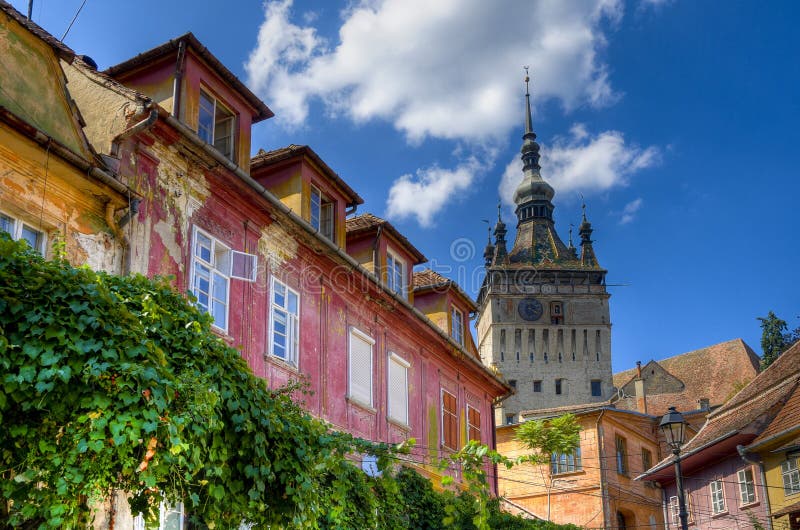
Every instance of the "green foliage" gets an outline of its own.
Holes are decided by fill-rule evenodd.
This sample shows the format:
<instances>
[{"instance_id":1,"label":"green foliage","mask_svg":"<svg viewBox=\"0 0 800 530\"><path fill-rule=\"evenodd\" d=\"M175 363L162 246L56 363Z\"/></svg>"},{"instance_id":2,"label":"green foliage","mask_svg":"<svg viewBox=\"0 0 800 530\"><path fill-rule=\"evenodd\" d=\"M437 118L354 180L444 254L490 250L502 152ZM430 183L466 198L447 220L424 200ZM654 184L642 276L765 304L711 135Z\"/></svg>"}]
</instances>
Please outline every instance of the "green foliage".
<instances>
[{"instance_id":1,"label":"green foliage","mask_svg":"<svg viewBox=\"0 0 800 530\"><path fill-rule=\"evenodd\" d=\"M211 528L233 528L243 520L266 525L289 525L296 528L314 527L323 507L336 523L337 497L322 500L319 493L330 476L341 476L352 467L345 456L353 452L370 452L386 462L387 447L370 444L330 430L328 425L312 418L290 398L296 386L272 391L251 373L239 354L210 331L210 318L173 291L166 280L149 280L141 276L118 277L74 267L61 260L48 262L22 244L1 237L0 246L0 471L0 518L12 526L72 528L85 526L91 505L117 488L131 493L134 510L154 509L162 498L181 499L196 518Z\"/></svg>"},{"instance_id":2,"label":"green foliage","mask_svg":"<svg viewBox=\"0 0 800 530\"><path fill-rule=\"evenodd\" d=\"M532 453L528 456L522 459L536 464L547 463L551 454L565 454L573 452L580 444L580 432L581 428L573 414L566 414L562 416L546 420L527 421L519 425L516 436L517 440L524 444Z\"/></svg>"},{"instance_id":3,"label":"green foliage","mask_svg":"<svg viewBox=\"0 0 800 530\"><path fill-rule=\"evenodd\" d=\"M775 315L773 311L769 311L767 317L758 317L762 331L761 345L763 354L761 360L761 369L763 370L775 361L792 343L797 338L787 332L787 323Z\"/></svg>"}]
</instances>

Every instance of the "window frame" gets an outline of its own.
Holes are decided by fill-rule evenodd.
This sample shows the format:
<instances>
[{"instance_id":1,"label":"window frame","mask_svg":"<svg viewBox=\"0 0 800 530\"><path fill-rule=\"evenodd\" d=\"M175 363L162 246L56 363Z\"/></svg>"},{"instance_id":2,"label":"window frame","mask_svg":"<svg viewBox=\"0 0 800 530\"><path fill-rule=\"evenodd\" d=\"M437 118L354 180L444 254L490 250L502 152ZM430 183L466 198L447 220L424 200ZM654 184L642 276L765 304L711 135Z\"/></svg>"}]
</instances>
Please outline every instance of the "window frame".
<instances>
[{"instance_id":1,"label":"window frame","mask_svg":"<svg viewBox=\"0 0 800 530\"><path fill-rule=\"evenodd\" d=\"M407 271L407 265L404 259L400 258L396 252L387 249L386 264L386 286L392 291L402 297L407 298L407 281L406 277ZM395 285L398 274L398 264L399 266L399 277L400 285Z\"/></svg>"},{"instance_id":2,"label":"window frame","mask_svg":"<svg viewBox=\"0 0 800 530\"><path fill-rule=\"evenodd\" d=\"M712 512L712 515L718 515L727 513L727 509L724 488L724 483L720 478L709 482L710 499Z\"/></svg>"},{"instance_id":3,"label":"window frame","mask_svg":"<svg viewBox=\"0 0 800 530\"><path fill-rule=\"evenodd\" d=\"M462 346L465 344L465 330L464 313L454 305L451 308L451 336L455 342ZM456 326L456 316L458 316L458 320L459 326Z\"/></svg>"},{"instance_id":4,"label":"window frame","mask_svg":"<svg viewBox=\"0 0 800 530\"><path fill-rule=\"evenodd\" d=\"M550 460L550 475L552 476L583 471L582 463L581 449L579 445L575 450L569 453L552 453Z\"/></svg>"},{"instance_id":5,"label":"window frame","mask_svg":"<svg viewBox=\"0 0 800 530\"><path fill-rule=\"evenodd\" d=\"M598 379L590 380L590 393L592 397L602 397L602 380ZM595 393L595 385L597 385L597 393Z\"/></svg>"},{"instance_id":6,"label":"window frame","mask_svg":"<svg viewBox=\"0 0 800 530\"><path fill-rule=\"evenodd\" d=\"M46 242L46 231L35 228L21 219L15 216L0 210L0 218L4 218L10 221L12 230L8 231L9 234L14 241L18 241L22 240L26 241L31 248L43 255L45 254ZM22 232L26 229L36 234L37 238L35 246L30 244L29 238L23 237Z\"/></svg>"},{"instance_id":7,"label":"window frame","mask_svg":"<svg viewBox=\"0 0 800 530\"><path fill-rule=\"evenodd\" d=\"M554 385L554 389L555 395L564 395L564 391L563 378L556 378L555 381Z\"/></svg>"},{"instance_id":8,"label":"window frame","mask_svg":"<svg viewBox=\"0 0 800 530\"><path fill-rule=\"evenodd\" d=\"M800 493L800 469L798 466L798 457L788 457L781 464L781 473L783 485L784 496L792 496Z\"/></svg>"},{"instance_id":9,"label":"window frame","mask_svg":"<svg viewBox=\"0 0 800 530\"><path fill-rule=\"evenodd\" d=\"M329 199L317 185L311 183L310 187L309 204L309 224L321 235L330 241L335 242L336 216L335 202Z\"/></svg>"},{"instance_id":10,"label":"window frame","mask_svg":"<svg viewBox=\"0 0 800 530\"><path fill-rule=\"evenodd\" d=\"M628 476L629 472L627 445L627 439L619 434L615 434L615 460L617 473L621 475Z\"/></svg>"},{"instance_id":11,"label":"window frame","mask_svg":"<svg viewBox=\"0 0 800 530\"><path fill-rule=\"evenodd\" d=\"M737 471L737 479L740 507L751 505L758 502L758 498L755 485L755 474L752 466L748 466ZM750 479L748 480L746 475L749 471Z\"/></svg>"},{"instance_id":12,"label":"window frame","mask_svg":"<svg viewBox=\"0 0 800 530\"><path fill-rule=\"evenodd\" d=\"M458 440L459 436L458 427L458 400L456 395L443 388L440 390L441 426L441 444L442 448L454 451L458 451ZM452 397L453 406L452 410L446 408L446 404L445 395ZM449 440L449 432L454 436L454 440ZM448 428L450 423L452 428Z\"/></svg>"},{"instance_id":13,"label":"window frame","mask_svg":"<svg viewBox=\"0 0 800 530\"><path fill-rule=\"evenodd\" d=\"M204 88L200 88L200 95L198 101L198 121L197 134L202 140L216 149L224 156L232 161L236 160L237 115L226 103L216 96L208 89ZM218 121L229 121L231 129L229 139L229 153L221 149L217 146L218 139L217 135L218 119L217 121L218 106L230 116ZM202 123L203 113L209 110L211 111L211 125L210 132ZM204 96L211 105L211 109L205 109L203 102Z\"/></svg>"},{"instance_id":14,"label":"window frame","mask_svg":"<svg viewBox=\"0 0 800 530\"><path fill-rule=\"evenodd\" d=\"M533 383L532 388L532 392L537 393L541 393L542 391L542 380L534 380Z\"/></svg>"},{"instance_id":15,"label":"window frame","mask_svg":"<svg viewBox=\"0 0 800 530\"><path fill-rule=\"evenodd\" d=\"M294 367L299 367L300 339L300 323L301 301L300 294L286 283L272 275L270 282L269 309L269 321L268 354ZM285 313L286 322L285 345L285 357L275 353L275 315L276 311ZM276 283L285 290L284 298L285 298L284 306L277 305L276 300L277 289ZM296 310L294 314L289 310L289 303L290 295L294 295L296 299Z\"/></svg>"},{"instance_id":16,"label":"window frame","mask_svg":"<svg viewBox=\"0 0 800 530\"><path fill-rule=\"evenodd\" d=\"M467 431L467 440L470 441L482 442L481 418L481 413L479 409L467 403L466 409ZM477 436L473 435L477 432Z\"/></svg>"},{"instance_id":17,"label":"window frame","mask_svg":"<svg viewBox=\"0 0 800 530\"><path fill-rule=\"evenodd\" d=\"M350 327L348 338L348 399L370 408L374 408L374 363L375 347L376 341L369 335L355 327ZM369 374L369 395L368 399L354 393L353 382L354 369L361 365L353 362L353 339L354 337L368 344L370 349L368 372Z\"/></svg>"},{"instance_id":18,"label":"window frame","mask_svg":"<svg viewBox=\"0 0 800 530\"><path fill-rule=\"evenodd\" d=\"M409 411L409 401L410 397L409 386L409 371L412 364L394 352L390 351L388 355L387 372L387 415L390 421L396 422L406 426L410 426ZM402 369L402 372L395 372L397 375L401 373L404 381L404 391L402 417L395 415L395 406L393 406L392 391L393 385L392 366L396 366L398 370Z\"/></svg>"}]
</instances>

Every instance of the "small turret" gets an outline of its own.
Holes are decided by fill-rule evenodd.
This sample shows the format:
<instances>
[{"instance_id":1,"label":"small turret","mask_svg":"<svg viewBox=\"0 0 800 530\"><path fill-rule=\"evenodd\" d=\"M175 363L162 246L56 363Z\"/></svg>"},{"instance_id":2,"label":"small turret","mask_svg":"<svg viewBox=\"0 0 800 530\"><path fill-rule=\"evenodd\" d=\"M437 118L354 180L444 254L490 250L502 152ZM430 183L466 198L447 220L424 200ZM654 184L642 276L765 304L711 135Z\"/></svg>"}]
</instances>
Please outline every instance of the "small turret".
<instances>
[{"instance_id":1,"label":"small turret","mask_svg":"<svg viewBox=\"0 0 800 530\"><path fill-rule=\"evenodd\" d=\"M586 206L584 202L582 206L583 213L582 222L579 228L579 232L581 239L581 265L585 267L595 267L599 266L593 249L591 235L593 231L591 225L586 216Z\"/></svg>"},{"instance_id":2,"label":"small turret","mask_svg":"<svg viewBox=\"0 0 800 530\"><path fill-rule=\"evenodd\" d=\"M505 238L507 231L505 223L502 221L501 210L501 203L498 201L498 219L494 229L495 243L494 264L497 265L506 263L508 257Z\"/></svg>"},{"instance_id":3,"label":"small turret","mask_svg":"<svg viewBox=\"0 0 800 530\"><path fill-rule=\"evenodd\" d=\"M491 235L491 226L487 226L488 237L487 244L483 253L485 265L486 269L492 265L495 249L495 248L492 242Z\"/></svg>"}]
</instances>

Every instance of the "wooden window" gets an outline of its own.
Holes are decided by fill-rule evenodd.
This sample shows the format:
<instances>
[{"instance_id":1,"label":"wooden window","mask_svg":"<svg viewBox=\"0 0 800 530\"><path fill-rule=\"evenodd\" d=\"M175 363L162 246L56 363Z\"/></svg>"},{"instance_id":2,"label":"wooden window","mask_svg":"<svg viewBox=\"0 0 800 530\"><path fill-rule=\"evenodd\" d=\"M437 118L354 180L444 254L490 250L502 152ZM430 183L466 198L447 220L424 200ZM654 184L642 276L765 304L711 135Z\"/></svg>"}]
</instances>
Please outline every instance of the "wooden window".
<instances>
[{"instance_id":1,"label":"wooden window","mask_svg":"<svg viewBox=\"0 0 800 530\"><path fill-rule=\"evenodd\" d=\"M0 213L0 231L7 232L13 240L25 240L31 248L44 255L44 232L35 229L27 224L6 214Z\"/></svg>"},{"instance_id":2,"label":"wooden window","mask_svg":"<svg viewBox=\"0 0 800 530\"><path fill-rule=\"evenodd\" d=\"M408 369L411 367L409 363L394 353L389 353L388 381L388 414L391 419L406 425L409 425L408 412L409 391L408 380Z\"/></svg>"},{"instance_id":3,"label":"wooden window","mask_svg":"<svg viewBox=\"0 0 800 530\"><path fill-rule=\"evenodd\" d=\"M616 434L615 439L615 445L616 467L618 474L627 475L629 471L627 456L627 444L626 439Z\"/></svg>"},{"instance_id":4,"label":"wooden window","mask_svg":"<svg viewBox=\"0 0 800 530\"><path fill-rule=\"evenodd\" d=\"M464 320L463 313L455 307L452 307L451 314L451 336L453 337L454 341L463 346L464 344Z\"/></svg>"},{"instance_id":5,"label":"wooden window","mask_svg":"<svg viewBox=\"0 0 800 530\"><path fill-rule=\"evenodd\" d=\"M468 437L468 439L472 441L481 442L481 415L479 410L469 405L467 407Z\"/></svg>"},{"instance_id":6,"label":"wooden window","mask_svg":"<svg viewBox=\"0 0 800 530\"><path fill-rule=\"evenodd\" d=\"M551 454L551 475L569 473L582 470L581 451L579 447L570 453L555 453Z\"/></svg>"},{"instance_id":7,"label":"wooden window","mask_svg":"<svg viewBox=\"0 0 800 530\"><path fill-rule=\"evenodd\" d=\"M754 478L752 467L748 467L738 471L737 475L739 492L740 494L740 505L744 506L755 502L756 498Z\"/></svg>"},{"instance_id":8,"label":"wooden window","mask_svg":"<svg viewBox=\"0 0 800 530\"><path fill-rule=\"evenodd\" d=\"M227 158L233 160L235 152L235 136L236 122L234 114L223 104L217 99L201 89L200 95L198 125L198 135L206 142L211 144Z\"/></svg>"},{"instance_id":9,"label":"wooden window","mask_svg":"<svg viewBox=\"0 0 800 530\"><path fill-rule=\"evenodd\" d=\"M298 365L299 351L299 336L300 332L299 321L299 294L273 276L272 280L270 322L270 354L281 359L294 366Z\"/></svg>"},{"instance_id":10,"label":"wooden window","mask_svg":"<svg viewBox=\"0 0 800 530\"><path fill-rule=\"evenodd\" d=\"M389 289L404 297L406 296L405 267L405 263L389 251L387 254L387 285Z\"/></svg>"},{"instance_id":11,"label":"wooden window","mask_svg":"<svg viewBox=\"0 0 800 530\"><path fill-rule=\"evenodd\" d=\"M373 348L375 340L355 328L351 328L349 340L349 380L348 397L364 405L373 407L373 383L372 379L373 369Z\"/></svg>"},{"instance_id":12,"label":"wooden window","mask_svg":"<svg viewBox=\"0 0 800 530\"><path fill-rule=\"evenodd\" d=\"M715 480L710 483L710 487L712 508L712 513L716 515L726 511L725 502L723 483L722 480Z\"/></svg>"},{"instance_id":13,"label":"wooden window","mask_svg":"<svg viewBox=\"0 0 800 530\"><path fill-rule=\"evenodd\" d=\"M310 199L310 207L309 222L318 232L329 240L334 242L335 234L335 203L331 201L317 188L312 185Z\"/></svg>"},{"instance_id":14,"label":"wooden window","mask_svg":"<svg viewBox=\"0 0 800 530\"><path fill-rule=\"evenodd\" d=\"M442 422L442 443L443 447L453 450L458 450L458 429L457 406L456 396L443 389L441 392Z\"/></svg>"},{"instance_id":15,"label":"wooden window","mask_svg":"<svg viewBox=\"0 0 800 530\"><path fill-rule=\"evenodd\" d=\"M646 471L652 467L652 455L651 451L645 448L641 448L642 472Z\"/></svg>"}]
</instances>

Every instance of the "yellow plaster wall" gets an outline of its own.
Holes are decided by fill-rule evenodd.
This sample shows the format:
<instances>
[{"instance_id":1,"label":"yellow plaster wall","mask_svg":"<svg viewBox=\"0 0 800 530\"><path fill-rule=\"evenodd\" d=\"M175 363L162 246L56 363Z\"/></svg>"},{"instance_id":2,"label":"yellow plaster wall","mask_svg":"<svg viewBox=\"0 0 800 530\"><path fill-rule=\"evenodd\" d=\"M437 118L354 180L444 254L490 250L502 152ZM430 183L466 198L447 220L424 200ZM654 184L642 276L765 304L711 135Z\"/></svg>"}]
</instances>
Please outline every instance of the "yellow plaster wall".
<instances>
[{"instance_id":1,"label":"yellow plaster wall","mask_svg":"<svg viewBox=\"0 0 800 530\"><path fill-rule=\"evenodd\" d=\"M800 502L800 493L788 496L784 494L782 473L781 472L781 465L786 459L786 454L782 452L776 454L766 451L760 454L763 457L766 482L771 512L774 513L790 505ZM763 493L758 489L756 493L759 498Z\"/></svg>"}]
</instances>

